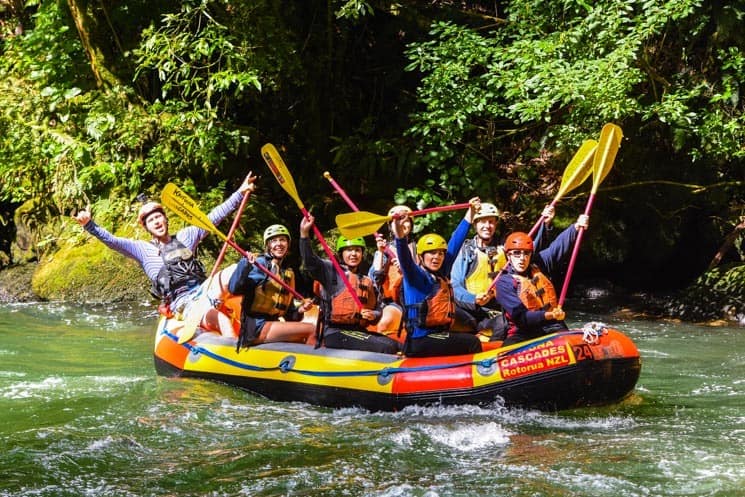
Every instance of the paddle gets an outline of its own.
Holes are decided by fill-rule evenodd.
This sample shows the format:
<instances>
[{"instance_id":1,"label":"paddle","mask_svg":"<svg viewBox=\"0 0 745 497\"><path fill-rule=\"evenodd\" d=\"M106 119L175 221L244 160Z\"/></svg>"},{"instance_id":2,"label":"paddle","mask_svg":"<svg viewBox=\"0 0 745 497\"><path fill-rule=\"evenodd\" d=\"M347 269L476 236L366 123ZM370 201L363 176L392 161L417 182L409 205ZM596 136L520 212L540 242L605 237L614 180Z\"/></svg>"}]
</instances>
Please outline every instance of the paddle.
<instances>
[{"instance_id":1,"label":"paddle","mask_svg":"<svg viewBox=\"0 0 745 497\"><path fill-rule=\"evenodd\" d=\"M584 183L592 173L593 169L593 159L597 146L597 141L593 140L585 140L577 151L565 169L559 189L556 194L550 205L554 207L564 195ZM542 215L530 231L529 235L532 239L546 217Z\"/></svg>"},{"instance_id":2,"label":"paddle","mask_svg":"<svg viewBox=\"0 0 745 497\"><path fill-rule=\"evenodd\" d=\"M191 305L189 314L185 318L185 322L183 327L178 334L178 343L182 344L192 339L204 315L212 306L208 293L213 278L216 274L229 245L226 241L223 245L219 254L214 264L206 283L203 287L204 291L199 293L198 300ZM239 224L240 218L250 195L250 190L247 189L236 212L233 222L227 235L227 239L232 239L233 235Z\"/></svg>"},{"instance_id":3,"label":"paddle","mask_svg":"<svg viewBox=\"0 0 745 497\"><path fill-rule=\"evenodd\" d=\"M299 196L293 179L286 165L276 149L271 143L267 143L261 149L262 157L277 181L280 185L290 196L295 202L303 215L308 218L309 214ZM363 311L363 306L356 291L352 286L344 271L341 267L334 254L319 229L314 223L312 227L316 237L321 244L324 250L339 276L355 302L359 311Z\"/></svg>"},{"instance_id":4,"label":"paddle","mask_svg":"<svg viewBox=\"0 0 745 497\"><path fill-rule=\"evenodd\" d=\"M168 183L161 194L161 202L175 212L188 223L211 232L219 237L246 258L250 258L250 254L243 249L232 240L218 230L207 216L198 207L195 201L173 183ZM303 300L306 298L268 269L256 261L252 264L298 299Z\"/></svg>"},{"instance_id":5,"label":"paddle","mask_svg":"<svg viewBox=\"0 0 745 497\"><path fill-rule=\"evenodd\" d=\"M593 182L590 194L584 214L589 216L599 185L606 177L613 165L623 134L621 128L614 124L609 123L602 128L599 141L593 163ZM558 303L560 309L564 304L570 280L574 268L584 231L581 227L578 232Z\"/></svg>"},{"instance_id":6,"label":"paddle","mask_svg":"<svg viewBox=\"0 0 745 497\"><path fill-rule=\"evenodd\" d=\"M244 210L252 190L247 190L244 195L235 215L233 222L229 230L226 239L231 240L239 224L240 218ZM226 252L229 245L226 241L223 245L210 274L210 280L217 273L218 269L224 258Z\"/></svg>"},{"instance_id":7,"label":"paddle","mask_svg":"<svg viewBox=\"0 0 745 497\"><path fill-rule=\"evenodd\" d=\"M351 209L358 212L360 210L357 206L346 193L342 188L335 180L328 171L324 172L324 177L329 181L332 186L340 195ZM396 256L388 246L386 246L385 252L390 259L396 258ZM376 239L380 236L376 230L373 234Z\"/></svg>"},{"instance_id":8,"label":"paddle","mask_svg":"<svg viewBox=\"0 0 745 497\"><path fill-rule=\"evenodd\" d=\"M345 236L349 238L366 236L375 232L379 227L397 217L399 215L381 215L365 211L356 211L337 215L335 219L340 232ZM417 216L431 213L466 209L470 206L469 202L451 205L437 206L407 213L407 216Z\"/></svg>"},{"instance_id":9,"label":"paddle","mask_svg":"<svg viewBox=\"0 0 745 497\"><path fill-rule=\"evenodd\" d=\"M597 141L593 140L585 140L568 164L562 176L562 181L556 194L550 205L554 206L565 194L581 185L593 172L592 161L597 148ZM538 230L545 218L542 214L538 221L529 232L529 236L532 238ZM490 285L489 292L495 287L500 276L506 269L506 263L499 271Z\"/></svg>"}]
</instances>

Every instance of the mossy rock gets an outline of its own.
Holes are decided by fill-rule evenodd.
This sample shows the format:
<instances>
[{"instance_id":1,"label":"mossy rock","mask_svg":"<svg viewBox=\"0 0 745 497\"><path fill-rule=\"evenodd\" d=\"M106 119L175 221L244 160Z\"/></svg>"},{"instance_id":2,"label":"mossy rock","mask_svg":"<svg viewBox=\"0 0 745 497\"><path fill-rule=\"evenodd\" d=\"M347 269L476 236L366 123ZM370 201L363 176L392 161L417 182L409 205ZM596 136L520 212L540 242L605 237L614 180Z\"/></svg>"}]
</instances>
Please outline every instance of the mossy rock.
<instances>
[{"instance_id":1,"label":"mossy rock","mask_svg":"<svg viewBox=\"0 0 745 497\"><path fill-rule=\"evenodd\" d=\"M704 274L669 303L667 310L669 314L687 321L700 321L721 320L745 322L745 264L729 264L712 269Z\"/></svg>"},{"instance_id":2,"label":"mossy rock","mask_svg":"<svg viewBox=\"0 0 745 497\"><path fill-rule=\"evenodd\" d=\"M101 303L131 301L140 301L149 299L148 291L149 282L139 266L133 261L109 249L98 240L90 239L82 245L67 244L43 259L33 277L32 286L34 293L44 299L93 303Z\"/></svg>"},{"instance_id":3,"label":"mossy rock","mask_svg":"<svg viewBox=\"0 0 745 497\"><path fill-rule=\"evenodd\" d=\"M0 273L0 302L27 302L39 300L39 297L33 293L31 282L34 273L37 267L37 263L28 263L30 264L17 265L4 268Z\"/></svg>"}]
</instances>

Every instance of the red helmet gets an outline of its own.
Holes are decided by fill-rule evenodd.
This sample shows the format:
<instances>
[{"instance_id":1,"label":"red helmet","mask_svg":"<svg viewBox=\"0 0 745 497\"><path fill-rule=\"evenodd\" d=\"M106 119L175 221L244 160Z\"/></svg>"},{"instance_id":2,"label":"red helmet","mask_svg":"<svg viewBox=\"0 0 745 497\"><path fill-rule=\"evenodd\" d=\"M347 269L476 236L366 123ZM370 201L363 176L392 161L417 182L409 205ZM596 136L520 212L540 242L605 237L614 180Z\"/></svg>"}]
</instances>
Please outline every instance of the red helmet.
<instances>
[{"instance_id":1,"label":"red helmet","mask_svg":"<svg viewBox=\"0 0 745 497\"><path fill-rule=\"evenodd\" d=\"M517 250L517 249L534 251L534 246L533 241L529 235L523 232L512 232L507 238L505 242L504 247L505 251L508 252L511 250Z\"/></svg>"},{"instance_id":2,"label":"red helmet","mask_svg":"<svg viewBox=\"0 0 745 497\"><path fill-rule=\"evenodd\" d=\"M143 227L145 226L146 218L151 214L155 212L160 212L165 215L165 212L163 207L160 203L151 201L146 203L140 208L138 216L138 221Z\"/></svg>"}]
</instances>

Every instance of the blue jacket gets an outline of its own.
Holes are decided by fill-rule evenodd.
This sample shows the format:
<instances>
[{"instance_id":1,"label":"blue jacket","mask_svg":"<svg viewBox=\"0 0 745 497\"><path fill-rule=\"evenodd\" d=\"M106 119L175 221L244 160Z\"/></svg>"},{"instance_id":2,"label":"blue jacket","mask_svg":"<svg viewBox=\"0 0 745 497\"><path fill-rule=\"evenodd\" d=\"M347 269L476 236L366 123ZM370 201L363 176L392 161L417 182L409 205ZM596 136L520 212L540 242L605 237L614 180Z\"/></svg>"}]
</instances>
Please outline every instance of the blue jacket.
<instances>
[{"instance_id":1,"label":"blue jacket","mask_svg":"<svg viewBox=\"0 0 745 497\"><path fill-rule=\"evenodd\" d=\"M415 262L408 248L407 240L396 238L395 242L403 277L403 293L404 303L407 308L407 318L416 318L411 312L416 312L408 306L423 303L434 290L436 285L436 279L434 274ZM449 240L444 262L438 274L447 279L456 256L468 234L471 224L463 219L456 228ZM430 330L416 327L412 330L408 330L409 336L413 338L420 338L430 334Z\"/></svg>"},{"instance_id":2,"label":"blue jacket","mask_svg":"<svg viewBox=\"0 0 745 497\"><path fill-rule=\"evenodd\" d=\"M514 332L530 335L541 335L545 326L556 325L558 320L544 320L545 310L539 310L531 311L527 309L518 296L515 279L511 276L517 273L508 261L507 270L501 274L496 285L497 293L497 300L505 312L505 316L510 324L510 336ZM573 223L561 233L557 237L547 248L534 254L530 263L537 266L547 277L555 272L565 257L572 251L578 232Z\"/></svg>"},{"instance_id":3,"label":"blue jacket","mask_svg":"<svg viewBox=\"0 0 745 497\"><path fill-rule=\"evenodd\" d=\"M461 308L472 311L478 308L475 301L476 295L466 289L466 279L475 271L478 261L475 252L477 250L474 237L473 243L466 242L459 252L457 257L453 265L450 275L455 297L456 303ZM540 250L545 247L547 238L545 224L541 223L540 227L534 239L534 243L536 250ZM494 299L485 305L488 307L493 307Z\"/></svg>"}]
</instances>

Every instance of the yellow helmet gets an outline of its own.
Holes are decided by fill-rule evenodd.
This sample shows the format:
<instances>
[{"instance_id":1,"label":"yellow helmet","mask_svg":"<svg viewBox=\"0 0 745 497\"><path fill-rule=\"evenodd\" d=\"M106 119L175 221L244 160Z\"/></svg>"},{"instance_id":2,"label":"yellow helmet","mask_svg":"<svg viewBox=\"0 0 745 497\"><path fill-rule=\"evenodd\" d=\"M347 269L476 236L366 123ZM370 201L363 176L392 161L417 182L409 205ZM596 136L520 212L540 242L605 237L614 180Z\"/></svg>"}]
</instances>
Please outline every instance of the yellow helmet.
<instances>
[{"instance_id":1,"label":"yellow helmet","mask_svg":"<svg viewBox=\"0 0 745 497\"><path fill-rule=\"evenodd\" d=\"M417 254L421 255L426 252L430 251L439 250L447 250L447 243L445 239L439 235L435 234L426 234L421 237L417 242Z\"/></svg>"}]
</instances>

